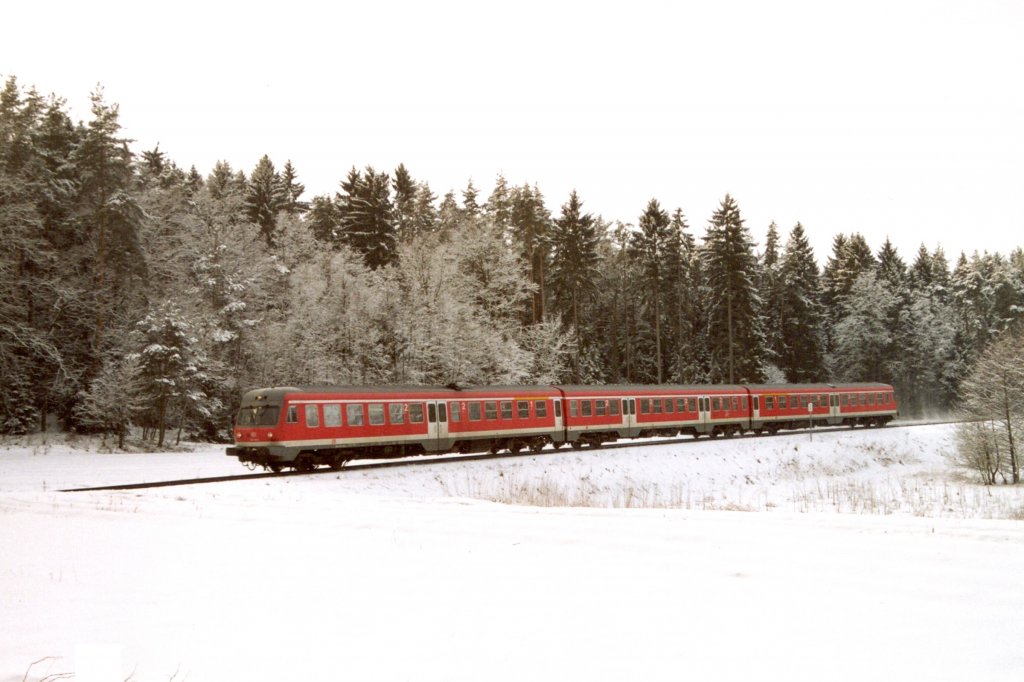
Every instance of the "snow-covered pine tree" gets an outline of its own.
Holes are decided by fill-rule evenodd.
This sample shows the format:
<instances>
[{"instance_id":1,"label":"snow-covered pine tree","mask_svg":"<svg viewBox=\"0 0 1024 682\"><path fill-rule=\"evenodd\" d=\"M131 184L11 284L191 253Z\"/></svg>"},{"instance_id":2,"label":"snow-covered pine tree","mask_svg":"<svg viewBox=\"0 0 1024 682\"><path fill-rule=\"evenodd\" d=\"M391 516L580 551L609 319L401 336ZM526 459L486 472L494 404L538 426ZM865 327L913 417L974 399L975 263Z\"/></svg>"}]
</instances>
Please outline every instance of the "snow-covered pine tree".
<instances>
[{"instance_id":1,"label":"snow-covered pine tree","mask_svg":"<svg viewBox=\"0 0 1024 682\"><path fill-rule=\"evenodd\" d=\"M666 247L666 309L671 333L667 346L669 359L668 380L677 383L695 383L701 374L699 357L695 351L699 344L700 330L700 317L698 311L699 288L696 263L696 247L694 237L688 231L689 227L682 210L677 208L672 215Z\"/></svg>"},{"instance_id":2,"label":"snow-covered pine tree","mask_svg":"<svg viewBox=\"0 0 1024 682\"><path fill-rule=\"evenodd\" d=\"M738 205L730 195L726 195L709 221L701 253L703 284L707 318L707 334L705 342L710 356L710 381L718 383L762 383L765 377L764 338L760 314L762 303L756 289L757 265L753 240L742 219Z\"/></svg>"},{"instance_id":3,"label":"snow-covered pine tree","mask_svg":"<svg viewBox=\"0 0 1024 682\"><path fill-rule=\"evenodd\" d=\"M341 243L340 218L337 206L331 196L319 195L313 198L310 209L305 218L315 237L320 241L335 247Z\"/></svg>"},{"instance_id":4,"label":"snow-covered pine tree","mask_svg":"<svg viewBox=\"0 0 1024 682\"><path fill-rule=\"evenodd\" d=\"M550 249L547 238L551 223L551 216L545 205L543 196L538 187L525 184L512 190L510 196L510 222L513 240L530 276L530 280L534 286L534 291L524 316L524 321L530 324L544 321L547 301L546 272Z\"/></svg>"},{"instance_id":5,"label":"snow-covered pine tree","mask_svg":"<svg viewBox=\"0 0 1024 682\"><path fill-rule=\"evenodd\" d=\"M310 207L309 203L301 200L301 196L305 191L305 186L298 181L298 174L290 160L287 160L280 174L280 184L283 196L283 201L281 209L290 215L297 215L306 213Z\"/></svg>"},{"instance_id":6,"label":"snow-covered pine tree","mask_svg":"<svg viewBox=\"0 0 1024 682\"><path fill-rule=\"evenodd\" d=\"M157 430L157 447L164 446L166 429L172 417L183 418L192 405L202 405L206 398L203 388L207 368L190 323L173 304L164 304L151 312L138 322L135 329L136 350L128 355L129 360L137 363L141 397L145 408L144 417L148 426Z\"/></svg>"},{"instance_id":7,"label":"snow-covered pine tree","mask_svg":"<svg viewBox=\"0 0 1024 682\"><path fill-rule=\"evenodd\" d=\"M418 186L411 174L404 164L399 164L394 173L393 183L394 193L394 210L396 233L396 238L399 243L405 243L412 239L417 233L416 216L416 205Z\"/></svg>"},{"instance_id":8,"label":"snow-covered pine tree","mask_svg":"<svg viewBox=\"0 0 1024 682\"><path fill-rule=\"evenodd\" d=\"M342 193L337 195L336 201L339 211L341 230L345 243L362 255L367 266L372 270L392 264L397 257L397 231L390 188L390 179L386 173L376 171L369 165L362 174L353 167L342 185Z\"/></svg>"},{"instance_id":9,"label":"snow-covered pine tree","mask_svg":"<svg viewBox=\"0 0 1024 682\"><path fill-rule=\"evenodd\" d=\"M821 382L827 379L825 360L824 311L819 301L820 292L819 271L813 252L802 225L798 222L794 227L786 244L779 271L779 291L781 310L781 343L778 365L790 383Z\"/></svg>"},{"instance_id":10,"label":"snow-covered pine tree","mask_svg":"<svg viewBox=\"0 0 1024 682\"><path fill-rule=\"evenodd\" d=\"M504 175L499 173L496 180L494 189L485 203L484 208L485 213L501 231L511 237L511 220L512 208L511 191Z\"/></svg>"},{"instance_id":11,"label":"snow-covered pine tree","mask_svg":"<svg viewBox=\"0 0 1024 682\"><path fill-rule=\"evenodd\" d=\"M103 348L110 340L104 337L113 328L131 323L125 318L141 307L145 294L143 286L147 273L147 263L139 241L139 232L144 216L132 191L134 179L133 156L128 146L129 140L120 137L118 105L106 105L101 87L91 94L91 120L80 130L78 142L70 158L78 173L78 203L81 219L79 226L91 247L80 266L92 274L89 290L94 324L91 337L92 355L88 376L94 375L102 365Z\"/></svg>"},{"instance_id":12,"label":"snow-covered pine tree","mask_svg":"<svg viewBox=\"0 0 1024 682\"><path fill-rule=\"evenodd\" d=\"M764 251L761 255L759 263L759 281L758 288L763 302L762 315L764 326L766 345L766 361L778 369L783 353L783 317L784 313L782 295L781 254L780 239L777 225L773 220L768 227Z\"/></svg>"},{"instance_id":13,"label":"snow-covered pine tree","mask_svg":"<svg viewBox=\"0 0 1024 682\"><path fill-rule=\"evenodd\" d=\"M245 192L245 209L249 220L259 226L262 235L268 246L274 246L278 212L285 209L289 199L282 181L268 155L264 155L258 162L250 176Z\"/></svg>"},{"instance_id":14,"label":"snow-covered pine tree","mask_svg":"<svg viewBox=\"0 0 1024 682\"><path fill-rule=\"evenodd\" d=\"M111 358L105 361L101 370L86 389L80 393L78 402L74 409L74 421L88 431L117 435L117 448L125 449L125 440L133 420L145 411L144 390L137 354L115 359Z\"/></svg>"},{"instance_id":15,"label":"snow-covered pine tree","mask_svg":"<svg viewBox=\"0 0 1024 682\"><path fill-rule=\"evenodd\" d=\"M669 249L672 238L671 219L656 199L651 199L638 220L638 231L633 234L629 247L629 253L637 264L642 278L641 295L646 310L645 319L649 332L648 336L654 357L653 374L642 380L663 383L665 364L664 360L665 294L667 277L672 268L673 259Z\"/></svg>"},{"instance_id":16,"label":"snow-covered pine tree","mask_svg":"<svg viewBox=\"0 0 1024 682\"><path fill-rule=\"evenodd\" d=\"M887 362L894 341L889 323L892 308L898 304L898 299L872 269L868 269L857 278L843 299L840 321L834 329L835 350L831 358L832 373L835 380L842 382L892 382L892 369Z\"/></svg>"},{"instance_id":17,"label":"snow-covered pine tree","mask_svg":"<svg viewBox=\"0 0 1024 682\"><path fill-rule=\"evenodd\" d=\"M597 222L592 214L582 212L582 203L576 191L572 191L568 200L561 208L561 215L553 223L550 235L551 261L549 285L555 310L570 327L573 344L572 362L574 382L579 382L580 355L582 350L581 323L596 292L599 259L598 252L600 239L597 230Z\"/></svg>"}]
</instances>

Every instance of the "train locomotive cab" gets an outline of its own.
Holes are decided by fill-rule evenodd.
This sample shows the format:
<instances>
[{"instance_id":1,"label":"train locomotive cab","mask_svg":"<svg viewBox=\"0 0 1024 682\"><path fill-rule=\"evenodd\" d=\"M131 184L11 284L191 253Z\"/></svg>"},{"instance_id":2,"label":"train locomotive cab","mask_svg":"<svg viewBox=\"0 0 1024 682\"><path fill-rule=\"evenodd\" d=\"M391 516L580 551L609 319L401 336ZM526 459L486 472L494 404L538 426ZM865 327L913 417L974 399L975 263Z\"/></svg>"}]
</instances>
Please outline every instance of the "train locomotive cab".
<instances>
[{"instance_id":1,"label":"train locomotive cab","mask_svg":"<svg viewBox=\"0 0 1024 682\"><path fill-rule=\"evenodd\" d=\"M262 466L277 472L294 456L280 441L285 401L286 389L260 389L245 393L236 416L233 432L234 446L227 448L226 455L234 457L251 468Z\"/></svg>"}]
</instances>

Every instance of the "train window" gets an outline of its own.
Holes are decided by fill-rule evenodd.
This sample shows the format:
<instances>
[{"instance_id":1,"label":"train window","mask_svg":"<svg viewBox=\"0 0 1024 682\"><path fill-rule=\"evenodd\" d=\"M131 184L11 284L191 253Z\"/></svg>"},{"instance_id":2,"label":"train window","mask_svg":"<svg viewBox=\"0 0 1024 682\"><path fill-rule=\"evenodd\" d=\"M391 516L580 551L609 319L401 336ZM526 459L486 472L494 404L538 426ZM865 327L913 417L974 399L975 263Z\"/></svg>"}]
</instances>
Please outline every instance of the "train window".
<instances>
[{"instance_id":1,"label":"train window","mask_svg":"<svg viewBox=\"0 0 1024 682\"><path fill-rule=\"evenodd\" d=\"M348 404L346 410L346 421L349 426L363 426L363 406L360 404Z\"/></svg>"},{"instance_id":2,"label":"train window","mask_svg":"<svg viewBox=\"0 0 1024 682\"><path fill-rule=\"evenodd\" d=\"M774 396L765 396L765 410L775 410L775 400Z\"/></svg>"},{"instance_id":3,"label":"train window","mask_svg":"<svg viewBox=\"0 0 1024 682\"><path fill-rule=\"evenodd\" d=\"M562 405L560 401L555 401L554 405L555 415L556 418L562 418Z\"/></svg>"},{"instance_id":4,"label":"train window","mask_svg":"<svg viewBox=\"0 0 1024 682\"><path fill-rule=\"evenodd\" d=\"M697 402L696 398L687 398L688 408L688 412L697 412Z\"/></svg>"},{"instance_id":5,"label":"train window","mask_svg":"<svg viewBox=\"0 0 1024 682\"><path fill-rule=\"evenodd\" d=\"M485 420L497 420L497 401L486 401L484 405L485 411Z\"/></svg>"},{"instance_id":6,"label":"train window","mask_svg":"<svg viewBox=\"0 0 1024 682\"><path fill-rule=\"evenodd\" d=\"M846 408L849 404L849 394L842 394L841 397L841 405Z\"/></svg>"},{"instance_id":7,"label":"train window","mask_svg":"<svg viewBox=\"0 0 1024 682\"><path fill-rule=\"evenodd\" d=\"M502 419L511 420L513 416L513 410L512 401L501 401L501 411Z\"/></svg>"},{"instance_id":8,"label":"train window","mask_svg":"<svg viewBox=\"0 0 1024 682\"><path fill-rule=\"evenodd\" d=\"M741 408L744 412L748 410L748 406L747 397L745 396L740 397Z\"/></svg>"},{"instance_id":9,"label":"train window","mask_svg":"<svg viewBox=\"0 0 1024 682\"><path fill-rule=\"evenodd\" d=\"M437 414L436 405L433 403L428 403L427 407L428 413L428 422L432 424L437 422Z\"/></svg>"},{"instance_id":10,"label":"train window","mask_svg":"<svg viewBox=\"0 0 1024 682\"><path fill-rule=\"evenodd\" d=\"M592 401L588 400L581 401L581 417L588 417L592 416Z\"/></svg>"},{"instance_id":11,"label":"train window","mask_svg":"<svg viewBox=\"0 0 1024 682\"><path fill-rule=\"evenodd\" d=\"M654 414L662 414L662 399L655 399L652 401L653 411Z\"/></svg>"},{"instance_id":12,"label":"train window","mask_svg":"<svg viewBox=\"0 0 1024 682\"><path fill-rule=\"evenodd\" d=\"M298 423L298 409L296 405L289 405L287 412L287 423Z\"/></svg>"},{"instance_id":13,"label":"train window","mask_svg":"<svg viewBox=\"0 0 1024 682\"><path fill-rule=\"evenodd\" d=\"M571 400L569 403L569 417L578 417L578 400Z\"/></svg>"},{"instance_id":14,"label":"train window","mask_svg":"<svg viewBox=\"0 0 1024 682\"><path fill-rule=\"evenodd\" d=\"M778 404L780 409L786 409L787 407L787 396L779 396L778 399Z\"/></svg>"},{"instance_id":15,"label":"train window","mask_svg":"<svg viewBox=\"0 0 1024 682\"><path fill-rule=\"evenodd\" d=\"M459 422L461 418L460 408L458 402L453 401L450 402L450 406L451 422Z\"/></svg>"},{"instance_id":16,"label":"train window","mask_svg":"<svg viewBox=\"0 0 1024 682\"><path fill-rule=\"evenodd\" d=\"M479 402L469 402L468 405L468 415L470 421L479 421L481 418L481 406Z\"/></svg>"},{"instance_id":17,"label":"train window","mask_svg":"<svg viewBox=\"0 0 1024 682\"><path fill-rule=\"evenodd\" d=\"M670 413L674 412L674 400L670 398L664 400L664 407L666 413Z\"/></svg>"},{"instance_id":18,"label":"train window","mask_svg":"<svg viewBox=\"0 0 1024 682\"><path fill-rule=\"evenodd\" d=\"M545 418L547 415L547 405L546 401L542 400L536 400L535 403L535 414L537 418Z\"/></svg>"},{"instance_id":19,"label":"train window","mask_svg":"<svg viewBox=\"0 0 1024 682\"><path fill-rule=\"evenodd\" d=\"M595 403L595 416L606 416L607 412L607 400L596 400Z\"/></svg>"},{"instance_id":20,"label":"train window","mask_svg":"<svg viewBox=\"0 0 1024 682\"><path fill-rule=\"evenodd\" d=\"M529 401L517 401L517 407L518 417L521 419L529 419Z\"/></svg>"},{"instance_id":21,"label":"train window","mask_svg":"<svg viewBox=\"0 0 1024 682\"><path fill-rule=\"evenodd\" d=\"M447 423L447 412L445 403L441 402L437 404L439 421L443 423Z\"/></svg>"},{"instance_id":22,"label":"train window","mask_svg":"<svg viewBox=\"0 0 1024 682\"><path fill-rule=\"evenodd\" d=\"M405 421L405 406L401 403L391 403L389 406L389 422L393 425L402 425Z\"/></svg>"},{"instance_id":23,"label":"train window","mask_svg":"<svg viewBox=\"0 0 1024 682\"><path fill-rule=\"evenodd\" d=\"M800 407L806 408L808 404L808 396L804 395L803 395L799 397L799 401Z\"/></svg>"},{"instance_id":24,"label":"train window","mask_svg":"<svg viewBox=\"0 0 1024 682\"><path fill-rule=\"evenodd\" d=\"M323 406L324 427L340 427L342 422L341 413L341 408L340 404L327 404Z\"/></svg>"},{"instance_id":25,"label":"train window","mask_svg":"<svg viewBox=\"0 0 1024 682\"><path fill-rule=\"evenodd\" d=\"M868 394L868 405L873 406L875 405L875 394Z\"/></svg>"},{"instance_id":26,"label":"train window","mask_svg":"<svg viewBox=\"0 0 1024 682\"><path fill-rule=\"evenodd\" d=\"M737 397L733 397L732 400L732 409L737 412L740 408L739 407L739 398Z\"/></svg>"},{"instance_id":27,"label":"train window","mask_svg":"<svg viewBox=\"0 0 1024 682\"><path fill-rule=\"evenodd\" d=\"M717 411L721 409L721 400L718 396L711 399L711 411Z\"/></svg>"},{"instance_id":28,"label":"train window","mask_svg":"<svg viewBox=\"0 0 1024 682\"><path fill-rule=\"evenodd\" d=\"M424 413L423 404L419 403L408 404L409 423L423 423L424 419Z\"/></svg>"},{"instance_id":29,"label":"train window","mask_svg":"<svg viewBox=\"0 0 1024 682\"><path fill-rule=\"evenodd\" d=\"M638 402L640 402L640 414L650 414L650 399L642 399Z\"/></svg>"},{"instance_id":30,"label":"train window","mask_svg":"<svg viewBox=\"0 0 1024 682\"><path fill-rule=\"evenodd\" d=\"M372 404L369 404L368 409L369 425L383 425L385 422L385 414L384 405L381 403L376 403Z\"/></svg>"},{"instance_id":31,"label":"train window","mask_svg":"<svg viewBox=\"0 0 1024 682\"><path fill-rule=\"evenodd\" d=\"M677 412L683 412L687 411L686 402L686 398L675 398L675 407Z\"/></svg>"},{"instance_id":32,"label":"train window","mask_svg":"<svg viewBox=\"0 0 1024 682\"><path fill-rule=\"evenodd\" d=\"M619 401L615 399L609 400L609 414L612 416L617 416L620 414L619 405Z\"/></svg>"},{"instance_id":33,"label":"train window","mask_svg":"<svg viewBox=\"0 0 1024 682\"><path fill-rule=\"evenodd\" d=\"M318 406L313 404L307 404L305 408L306 427L319 427L319 417Z\"/></svg>"}]
</instances>

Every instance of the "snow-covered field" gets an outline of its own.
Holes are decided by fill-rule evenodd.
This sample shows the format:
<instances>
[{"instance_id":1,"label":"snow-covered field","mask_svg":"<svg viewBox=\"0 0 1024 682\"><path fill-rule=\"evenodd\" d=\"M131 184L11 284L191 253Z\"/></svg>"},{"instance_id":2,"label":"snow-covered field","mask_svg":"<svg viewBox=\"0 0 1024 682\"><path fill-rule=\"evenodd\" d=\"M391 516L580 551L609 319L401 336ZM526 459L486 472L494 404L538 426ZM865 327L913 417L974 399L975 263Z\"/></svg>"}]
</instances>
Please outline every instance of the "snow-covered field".
<instances>
[{"instance_id":1,"label":"snow-covered field","mask_svg":"<svg viewBox=\"0 0 1024 682\"><path fill-rule=\"evenodd\" d=\"M118 492L62 493L62 488L245 472L219 448L202 446L189 453L111 454L89 441L33 440L0 443L0 682L75 673L75 680L792 680L1021 680L1024 668L1024 488L976 486L946 467L952 428L935 426L682 443L527 455L514 459L350 469L339 473Z\"/></svg>"}]
</instances>

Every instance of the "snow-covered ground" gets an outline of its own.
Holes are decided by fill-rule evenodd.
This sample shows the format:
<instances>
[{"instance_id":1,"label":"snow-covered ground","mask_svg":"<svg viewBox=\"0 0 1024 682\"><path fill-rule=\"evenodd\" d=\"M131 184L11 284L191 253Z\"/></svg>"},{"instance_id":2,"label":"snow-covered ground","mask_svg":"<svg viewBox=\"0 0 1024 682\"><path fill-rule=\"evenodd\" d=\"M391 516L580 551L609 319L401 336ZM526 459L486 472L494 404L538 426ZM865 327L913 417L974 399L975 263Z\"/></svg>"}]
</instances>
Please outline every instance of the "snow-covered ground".
<instances>
[{"instance_id":1,"label":"snow-covered ground","mask_svg":"<svg viewBox=\"0 0 1024 682\"><path fill-rule=\"evenodd\" d=\"M1024 488L976 486L947 468L952 429L944 426L834 432L524 455L515 459L433 463L397 468L353 468L338 473L120 492L62 493L68 487L244 473L220 448L202 446L188 453L111 454L89 441L8 441L0 447L0 682L34 680L73 671L75 680L690 680L1024 680Z\"/></svg>"}]
</instances>

